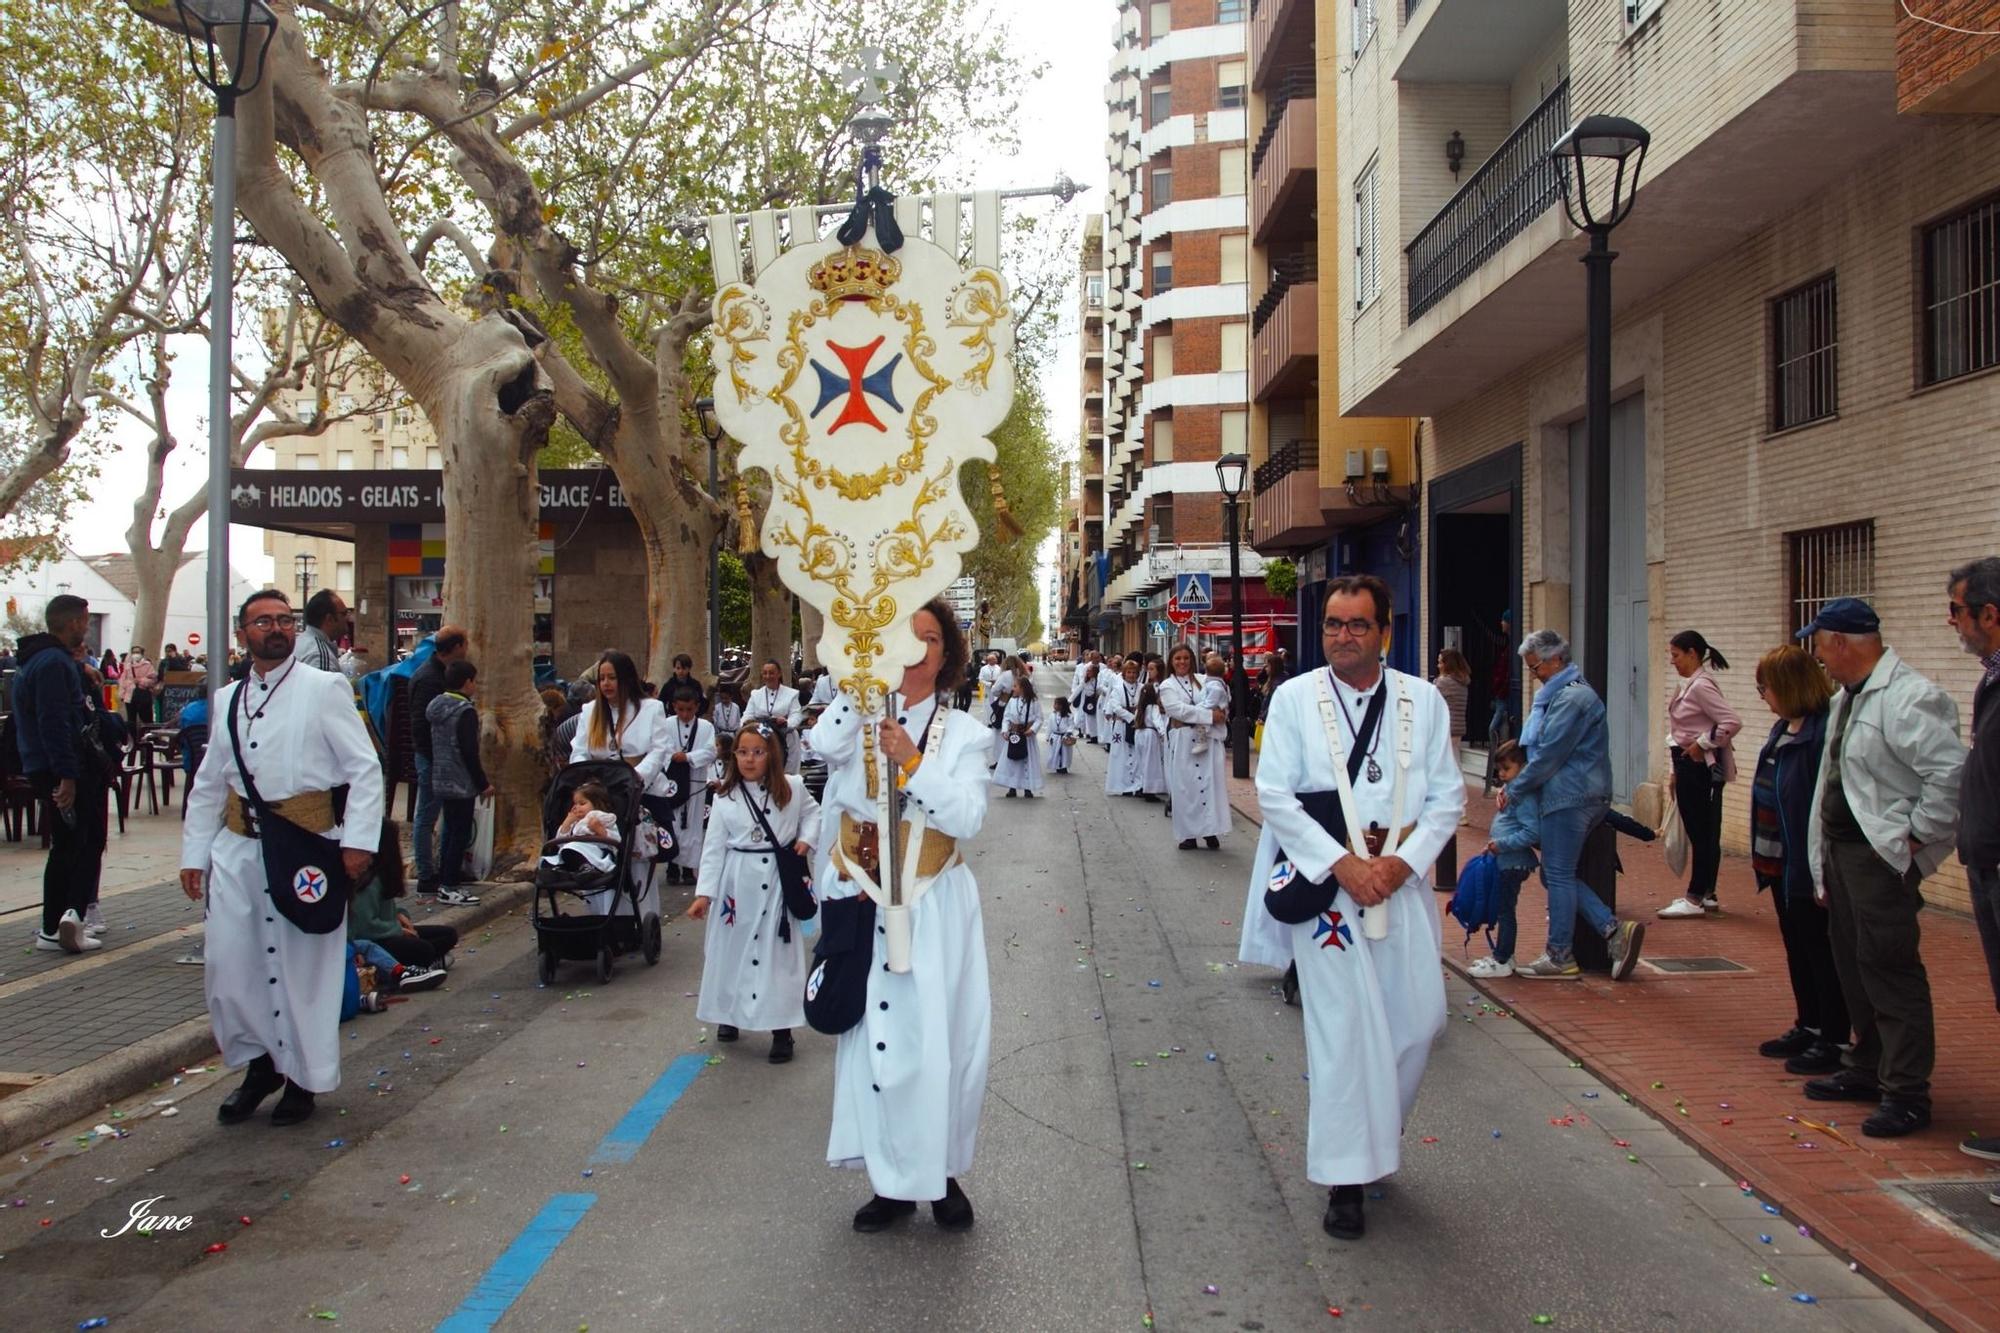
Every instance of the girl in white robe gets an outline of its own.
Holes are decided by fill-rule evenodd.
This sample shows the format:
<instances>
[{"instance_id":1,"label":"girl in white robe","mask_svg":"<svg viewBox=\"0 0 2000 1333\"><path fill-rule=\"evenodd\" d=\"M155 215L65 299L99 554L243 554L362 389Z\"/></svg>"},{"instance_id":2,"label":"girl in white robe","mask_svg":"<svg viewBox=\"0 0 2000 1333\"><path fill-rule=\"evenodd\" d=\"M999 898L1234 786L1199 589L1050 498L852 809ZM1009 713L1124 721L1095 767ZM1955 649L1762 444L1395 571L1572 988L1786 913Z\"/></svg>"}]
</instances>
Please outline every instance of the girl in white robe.
<instances>
[{"instance_id":1,"label":"girl in white robe","mask_svg":"<svg viewBox=\"0 0 2000 1333\"><path fill-rule=\"evenodd\" d=\"M1162 704L1170 721L1167 751L1167 768L1175 836L1181 850L1193 849L1203 837L1210 848L1219 848L1219 838L1231 830L1231 818L1223 763L1226 753L1227 687L1221 680L1194 675L1194 653L1186 645L1176 648L1169 658L1174 673L1161 687ZM1216 721L1219 712L1225 721Z\"/></svg>"},{"instance_id":2,"label":"girl in white robe","mask_svg":"<svg viewBox=\"0 0 2000 1333\"><path fill-rule=\"evenodd\" d=\"M1139 779L1139 791L1147 802L1155 802L1168 791L1165 757L1165 743L1168 726L1157 692L1159 677L1162 669L1156 662L1150 661L1145 666L1146 682L1141 688L1134 742L1134 763Z\"/></svg>"},{"instance_id":3,"label":"girl in white robe","mask_svg":"<svg viewBox=\"0 0 2000 1333\"><path fill-rule=\"evenodd\" d=\"M1045 729L1049 742L1047 772L1067 774L1071 771L1071 763L1080 728L1068 697L1058 697L1055 701L1055 713L1048 721Z\"/></svg>"},{"instance_id":4,"label":"girl in white robe","mask_svg":"<svg viewBox=\"0 0 2000 1333\"><path fill-rule=\"evenodd\" d=\"M690 918L707 920L697 1018L717 1025L717 1041L734 1042L742 1029L774 1032L769 1061L783 1064L794 1058L793 1028L805 1025L803 997L807 952L803 927L787 918L774 846L756 815L760 811L779 841L810 857L821 827L820 808L801 783L789 782L783 773L783 744L774 728L752 721L738 731L734 772L714 801Z\"/></svg>"},{"instance_id":5,"label":"girl in white robe","mask_svg":"<svg viewBox=\"0 0 2000 1333\"><path fill-rule=\"evenodd\" d=\"M1116 667L1108 663L1098 674L1096 689L1099 704L1097 712L1097 743L1108 751L1122 730L1122 724L1115 723L1108 711L1113 697L1118 693L1122 684L1121 671Z\"/></svg>"},{"instance_id":6,"label":"girl in white robe","mask_svg":"<svg viewBox=\"0 0 2000 1333\"><path fill-rule=\"evenodd\" d=\"M1032 685L1023 680L1004 709L1001 730L1001 757L992 775L994 786L1006 789L1008 797L1013 797L1018 792L1031 798L1044 787L1044 776L1038 736L1043 719L1040 701L1035 697ZM1018 760L1008 757L1008 740L1018 734L1025 744L1025 756Z\"/></svg>"},{"instance_id":7,"label":"girl in white robe","mask_svg":"<svg viewBox=\"0 0 2000 1333\"><path fill-rule=\"evenodd\" d=\"M666 720L666 781L678 783L677 765L685 762L687 790L668 794L680 802L669 816L669 829L675 845L668 869L669 882L694 883L698 878L710 792L708 787L716 757L716 733L712 722L698 717L699 701L691 687L677 689L672 705L674 715Z\"/></svg>"},{"instance_id":8,"label":"girl in white robe","mask_svg":"<svg viewBox=\"0 0 2000 1333\"><path fill-rule=\"evenodd\" d=\"M1137 660L1126 662L1123 676L1114 680L1101 699L1100 714L1109 733L1110 749L1105 785L1106 795L1138 795L1141 789L1141 774L1137 761L1137 729L1139 686ZM1127 741L1128 725L1133 740Z\"/></svg>"},{"instance_id":9,"label":"girl in white robe","mask_svg":"<svg viewBox=\"0 0 2000 1333\"><path fill-rule=\"evenodd\" d=\"M1010 657L1002 663L989 698L987 717L993 717L996 706L1000 715L1004 717L1006 706L1016 693L1016 681L1022 678L1018 670L1018 660ZM989 766L997 766L1004 757L1005 745L1004 740L1005 730L1003 726L993 729Z\"/></svg>"},{"instance_id":10,"label":"girl in white robe","mask_svg":"<svg viewBox=\"0 0 2000 1333\"><path fill-rule=\"evenodd\" d=\"M1100 669L1097 663L1085 663L1077 673L1069 698L1079 739L1096 744L1098 727L1097 686Z\"/></svg>"},{"instance_id":11,"label":"girl in white robe","mask_svg":"<svg viewBox=\"0 0 2000 1333\"><path fill-rule=\"evenodd\" d=\"M988 735L982 721L945 707L934 682L958 678L965 652L950 606L937 601L914 615L912 625L927 654L902 677L907 695L891 695L890 712L914 752L903 760L905 800L924 812L928 827L957 841L959 855L911 906L911 970L903 975L887 970L887 938L878 924L863 1019L838 1039L828 1164L866 1170L876 1196L854 1215L855 1230L876 1232L914 1211L914 1201L933 1200L937 1223L955 1231L972 1225L972 1209L956 1179L971 1169L987 1077L992 1012L978 883L962 857L982 827L988 800ZM838 845L840 815L872 823L878 811L868 786L860 715L844 693L816 727L816 747L830 766L825 798L829 846ZM854 896L861 886L825 860L819 882L827 900ZM899 765L885 754L880 771L894 775ZM931 738L939 708L945 709L936 740Z\"/></svg>"}]
</instances>

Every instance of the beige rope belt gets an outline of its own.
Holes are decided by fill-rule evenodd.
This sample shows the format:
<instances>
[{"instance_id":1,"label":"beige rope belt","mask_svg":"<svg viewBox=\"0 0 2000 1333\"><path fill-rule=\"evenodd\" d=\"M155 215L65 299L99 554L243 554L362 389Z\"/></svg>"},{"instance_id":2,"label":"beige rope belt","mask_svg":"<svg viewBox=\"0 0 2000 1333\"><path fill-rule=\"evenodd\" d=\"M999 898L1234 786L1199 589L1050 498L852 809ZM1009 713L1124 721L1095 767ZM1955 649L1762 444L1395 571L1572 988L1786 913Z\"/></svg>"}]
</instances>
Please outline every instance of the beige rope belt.
<instances>
[{"instance_id":1,"label":"beige rope belt","mask_svg":"<svg viewBox=\"0 0 2000 1333\"><path fill-rule=\"evenodd\" d=\"M285 799L268 803L272 811L281 817L311 832L324 834L338 825L332 792L327 791L301 793ZM224 825L229 831L248 838L257 838L255 811L244 798L231 790L227 795L224 814Z\"/></svg>"},{"instance_id":2,"label":"beige rope belt","mask_svg":"<svg viewBox=\"0 0 2000 1333\"><path fill-rule=\"evenodd\" d=\"M875 824L857 822L849 813L842 812L840 841L830 856L836 868L845 877L855 879L860 878L850 870L850 864L861 865L874 874L873 858L862 856L861 849L863 830L875 830ZM918 874L924 878L934 877L958 863L960 859L954 839L932 828L925 828L919 857ZM905 831L910 826L904 821Z\"/></svg>"}]
</instances>

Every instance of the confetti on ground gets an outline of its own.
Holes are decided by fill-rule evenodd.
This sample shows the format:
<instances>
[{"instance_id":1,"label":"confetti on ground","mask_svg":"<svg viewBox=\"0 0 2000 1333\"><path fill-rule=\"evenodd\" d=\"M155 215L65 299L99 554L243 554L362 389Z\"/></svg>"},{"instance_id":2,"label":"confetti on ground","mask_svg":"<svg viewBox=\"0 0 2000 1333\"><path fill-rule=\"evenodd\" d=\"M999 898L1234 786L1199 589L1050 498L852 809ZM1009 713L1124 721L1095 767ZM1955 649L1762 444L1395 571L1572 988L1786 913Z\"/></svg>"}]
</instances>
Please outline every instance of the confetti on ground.
<instances>
[{"instance_id":1,"label":"confetti on ground","mask_svg":"<svg viewBox=\"0 0 2000 1333\"><path fill-rule=\"evenodd\" d=\"M344 1139L336 1138L328 1141L324 1146L328 1149L338 1149L345 1146Z\"/></svg>"},{"instance_id":2,"label":"confetti on ground","mask_svg":"<svg viewBox=\"0 0 2000 1333\"><path fill-rule=\"evenodd\" d=\"M1203 1288L1203 1293L1211 1296L1219 1294L1219 1287L1214 1284L1206 1284Z\"/></svg>"},{"instance_id":3,"label":"confetti on ground","mask_svg":"<svg viewBox=\"0 0 2000 1333\"><path fill-rule=\"evenodd\" d=\"M79 1322L76 1326L78 1330L91 1330L105 1328L109 1322L108 1317L98 1316Z\"/></svg>"},{"instance_id":4,"label":"confetti on ground","mask_svg":"<svg viewBox=\"0 0 2000 1333\"><path fill-rule=\"evenodd\" d=\"M1538 1326L1545 1326L1554 1324L1554 1317L1546 1314L1537 1314L1532 1318L1532 1323Z\"/></svg>"},{"instance_id":5,"label":"confetti on ground","mask_svg":"<svg viewBox=\"0 0 2000 1333\"><path fill-rule=\"evenodd\" d=\"M1625 1148L1629 1148L1629 1141L1621 1139L1613 1139L1614 1147Z\"/></svg>"},{"instance_id":6,"label":"confetti on ground","mask_svg":"<svg viewBox=\"0 0 2000 1333\"><path fill-rule=\"evenodd\" d=\"M411 1183L412 1177L407 1174L400 1174L398 1183L401 1185L407 1185Z\"/></svg>"},{"instance_id":7,"label":"confetti on ground","mask_svg":"<svg viewBox=\"0 0 2000 1333\"><path fill-rule=\"evenodd\" d=\"M1432 1145L1440 1142L1437 1136L1424 1136L1421 1141L1423 1144Z\"/></svg>"},{"instance_id":8,"label":"confetti on ground","mask_svg":"<svg viewBox=\"0 0 2000 1333\"><path fill-rule=\"evenodd\" d=\"M212 1255L224 1252L228 1247L227 1243L222 1242L219 1242L208 1245L204 1250L204 1254Z\"/></svg>"},{"instance_id":9,"label":"confetti on ground","mask_svg":"<svg viewBox=\"0 0 2000 1333\"><path fill-rule=\"evenodd\" d=\"M1793 1293L1791 1299L1796 1303L1811 1305L1817 1303L1816 1297L1808 1293L1803 1292Z\"/></svg>"},{"instance_id":10,"label":"confetti on ground","mask_svg":"<svg viewBox=\"0 0 2000 1333\"><path fill-rule=\"evenodd\" d=\"M1492 1138L1497 1140L1502 1138L1502 1132L1495 1128L1491 1133Z\"/></svg>"},{"instance_id":11,"label":"confetti on ground","mask_svg":"<svg viewBox=\"0 0 2000 1333\"><path fill-rule=\"evenodd\" d=\"M1343 1317L1343 1311L1340 1307L1334 1306L1328 1306L1327 1311L1328 1315L1333 1318L1338 1319Z\"/></svg>"},{"instance_id":12,"label":"confetti on ground","mask_svg":"<svg viewBox=\"0 0 2000 1333\"><path fill-rule=\"evenodd\" d=\"M1767 1203L1762 1205L1764 1210L1767 1214L1774 1215L1780 1215L1780 1209L1773 1205Z\"/></svg>"},{"instance_id":13,"label":"confetti on ground","mask_svg":"<svg viewBox=\"0 0 2000 1333\"><path fill-rule=\"evenodd\" d=\"M1812 1233L1809 1227L1804 1225L1798 1225L1796 1228L1798 1234L1802 1237L1810 1237Z\"/></svg>"},{"instance_id":14,"label":"confetti on ground","mask_svg":"<svg viewBox=\"0 0 2000 1333\"><path fill-rule=\"evenodd\" d=\"M1760 1234L1758 1238L1761 1244L1770 1244L1773 1242L1773 1237L1769 1234Z\"/></svg>"},{"instance_id":15,"label":"confetti on ground","mask_svg":"<svg viewBox=\"0 0 2000 1333\"><path fill-rule=\"evenodd\" d=\"M252 1217L247 1216L240 1216L238 1220L240 1225L248 1227L253 1224Z\"/></svg>"},{"instance_id":16,"label":"confetti on ground","mask_svg":"<svg viewBox=\"0 0 2000 1333\"><path fill-rule=\"evenodd\" d=\"M1775 1286L1776 1282L1772 1275L1767 1272L1760 1273L1759 1279L1761 1283L1767 1286Z\"/></svg>"},{"instance_id":17,"label":"confetti on ground","mask_svg":"<svg viewBox=\"0 0 2000 1333\"><path fill-rule=\"evenodd\" d=\"M1204 1057L1207 1062L1216 1062L1218 1058L1216 1053L1212 1051L1206 1053Z\"/></svg>"}]
</instances>

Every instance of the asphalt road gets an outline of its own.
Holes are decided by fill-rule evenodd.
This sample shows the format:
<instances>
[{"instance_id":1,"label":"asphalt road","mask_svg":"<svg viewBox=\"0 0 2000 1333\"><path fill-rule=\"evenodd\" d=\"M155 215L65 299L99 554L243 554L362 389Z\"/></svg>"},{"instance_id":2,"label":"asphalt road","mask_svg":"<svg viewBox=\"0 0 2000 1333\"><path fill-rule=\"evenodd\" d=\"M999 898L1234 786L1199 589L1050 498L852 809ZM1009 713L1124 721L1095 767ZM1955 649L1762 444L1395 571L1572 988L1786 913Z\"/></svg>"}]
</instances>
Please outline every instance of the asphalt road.
<instances>
[{"instance_id":1,"label":"asphalt road","mask_svg":"<svg viewBox=\"0 0 2000 1333\"><path fill-rule=\"evenodd\" d=\"M1367 1240L1343 1245L1319 1229L1325 1194L1303 1176L1306 1097L1299 1015L1276 999L1273 974L1233 963L1254 830L1243 825L1220 852L1177 852L1159 805L1104 798L1099 751L1037 801L995 800L972 860L984 897L994 998L994 1060L976 1170L965 1181L979 1216L969 1235L939 1233L926 1214L880 1237L854 1235L847 1217L869 1194L864 1177L824 1166L833 1042L807 1031L790 1066L769 1066L762 1036L719 1047L692 1014L701 961L699 927L672 921L660 967L629 958L607 986L572 965L546 990L535 983L532 932L518 915L465 944L450 988L348 1026L344 1087L302 1128L217 1127L213 1109L235 1078L196 1076L119 1108L127 1139L59 1140L5 1165L0 1234L8 1329L65 1329L104 1315L111 1330L324 1325L376 1329L1141 1329L1306 1329L1339 1326L1438 1330L1531 1327L1539 1314L1568 1329L1896 1328L1917 1326L1650 1120L1454 982L1452 1018L1407 1135L1404 1169L1370 1202ZM154 1195L151 1211L194 1218L185 1232L101 1237ZM652 1129L627 1118L671 1068L693 1078Z\"/></svg>"}]
</instances>

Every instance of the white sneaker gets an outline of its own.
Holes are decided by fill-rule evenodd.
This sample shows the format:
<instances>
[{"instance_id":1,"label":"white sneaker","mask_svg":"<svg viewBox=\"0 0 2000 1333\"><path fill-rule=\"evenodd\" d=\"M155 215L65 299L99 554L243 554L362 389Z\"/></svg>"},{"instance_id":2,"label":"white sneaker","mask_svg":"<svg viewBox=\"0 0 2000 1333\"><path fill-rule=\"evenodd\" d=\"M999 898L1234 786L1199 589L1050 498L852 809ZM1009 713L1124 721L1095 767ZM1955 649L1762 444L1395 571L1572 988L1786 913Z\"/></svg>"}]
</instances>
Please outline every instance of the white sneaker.
<instances>
[{"instance_id":1,"label":"white sneaker","mask_svg":"<svg viewBox=\"0 0 2000 1333\"><path fill-rule=\"evenodd\" d=\"M1489 956L1475 961L1468 970L1470 975L1476 978L1488 979L1512 977L1516 969L1511 961L1502 961Z\"/></svg>"},{"instance_id":2,"label":"white sneaker","mask_svg":"<svg viewBox=\"0 0 2000 1333\"><path fill-rule=\"evenodd\" d=\"M1662 918L1701 918L1707 914L1704 905L1682 896L1656 911L1656 916Z\"/></svg>"},{"instance_id":3,"label":"white sneaker","mask_svg":"<svg viewBox=\"0 0 2000 1333\"><path fill-rule=\"evenodd\" d=\"M68 952L58 935L51 935L36 931L33 935L34 949L42 951Z\"/></svg>"},{"instance_id":4,"label":"white sneaker","mask_svg":"<svg viewBox=\"0 0 2000 1333\"><path fill-rule=\"evenodd\" d=\"M101 913L100 904L94 902L90 904L83 918L84 927L87 934L95 936L105 934L108 930L108 926Z\"/></svg>"},{"instance_id":5,"label":"white sneaker","mask_svg":"<svg viewBox=\"0 0 2000 1333\"><path fill-rule=\"evenodd\" d=\"M440 887L435 897L437 905L462 906L472 906L479 905L481 901L480 897L452 887Z\"/></svg>"}]
</instances>

